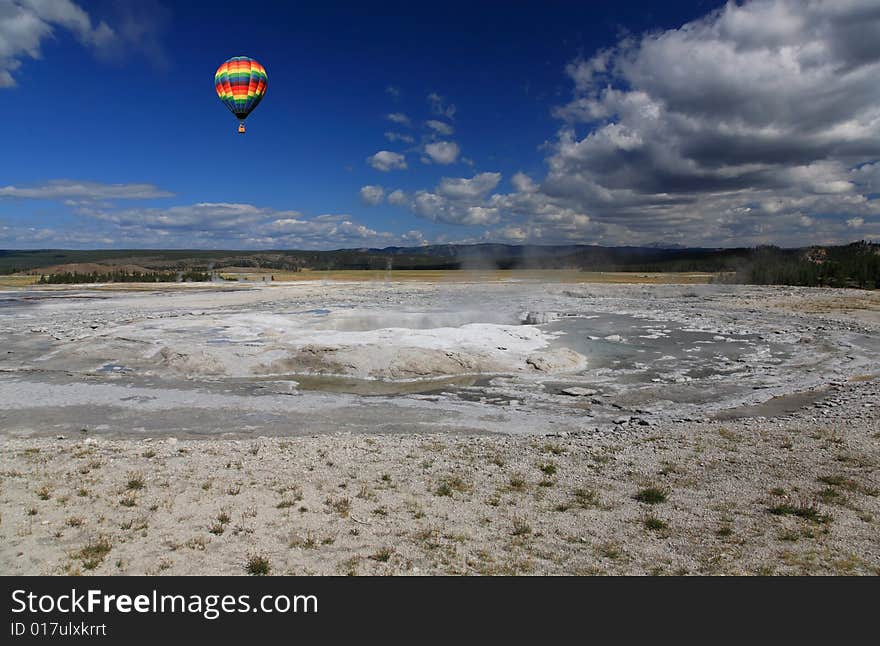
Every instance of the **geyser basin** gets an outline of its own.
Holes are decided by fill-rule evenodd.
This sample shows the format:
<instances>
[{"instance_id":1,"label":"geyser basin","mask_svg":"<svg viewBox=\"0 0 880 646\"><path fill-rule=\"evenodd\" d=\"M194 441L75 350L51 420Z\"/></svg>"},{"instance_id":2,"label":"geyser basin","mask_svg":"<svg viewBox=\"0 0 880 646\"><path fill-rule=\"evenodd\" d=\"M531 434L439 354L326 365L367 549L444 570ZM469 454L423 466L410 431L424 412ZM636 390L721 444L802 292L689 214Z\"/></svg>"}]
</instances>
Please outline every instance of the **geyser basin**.
<instances>
[{"instance_id":1,"label":"geyser basin","mask_svg":"<svg viewBox=\"0 0 880 646\"><path fill-rule=\"evenodd\" d=\"M440 284L339 284L299 283L233 291L222 288L169 290L136 294L102 292L102 299L88 298L88 290L76 289L77 299L50 298L7 304L0 311L8 354L0 356L0 414L9 428L41 424L39 411L52 411L54 423L40 428L113 421L112 428L183 429L180 433L239 432L277 433L391 429L453 429L525 432L603 427L619 420L710 415L719 410L760 403L778 395L811 389L867 372L877 365L880 348L875 333L763 308L768 296L801 292L748 287L607 285L571 286L534 283Z\"/></svg>"}]
</instances>

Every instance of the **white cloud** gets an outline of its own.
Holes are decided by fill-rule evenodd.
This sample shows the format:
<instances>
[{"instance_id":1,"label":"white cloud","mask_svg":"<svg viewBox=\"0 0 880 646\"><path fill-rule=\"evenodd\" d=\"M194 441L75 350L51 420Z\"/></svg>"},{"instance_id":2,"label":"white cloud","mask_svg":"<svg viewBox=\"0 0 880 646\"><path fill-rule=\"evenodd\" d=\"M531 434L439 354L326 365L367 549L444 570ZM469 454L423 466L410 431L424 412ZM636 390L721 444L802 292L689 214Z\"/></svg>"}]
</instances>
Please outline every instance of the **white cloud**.
<instances>
[{"instance_id":1,"label":"white cloud","mask_svg":"<svg viewBox=\"0 0 880 646\"><path fill-rule=\"evenodd\" d=\"M195 229L207 231L230 230L242 230L271 218L284 217L300 217L299 213L294 211L279 212L272 209L260 208L248 204L204 202L185 206L176 206L165 208L146 208L106 209L86 207L75 210L77 214L89 217L123 227L144 228L156 230L191 230Z\"/></svg>"},{"instance_id":2,"label":"white cloud","mask_svg":"<svg viewBox=\"0 0 880 646\"><path fill-rule=\"evenodd\" d=\"M114 46L119 37L104 21L94 22L86 11L70 0L1 0L0 5L0 87L10 87L17 84L11 72L17 71L23 58L38 59L42 58L41 45L43 41L53 36L56 28L62 28L72 33L81 44L98 52Z\"/></svg>"},{"instance_id":3,"label":"white cloud","mask_svg":"<svg viewBox=\"0 0 880 646\"><path fill-rule=\"evenodd\" d=\"M444 136L451 136L454 132L454 128L450 125L444 122L436 120L426 120L426 126L437 133Z\"/></svg>"},{"instance_id":4,"label":"white cloud","mask_svg":"<svg viewBox=\"0 0 880 646\"><path fill-rule=\"evenodd\" d=\"M414 138L409 135L392 131L387 131L383 134L387 140L391 142L400 141L410 144L414 142Z\"/></svg>"},{"instance_id":5,"label":"white cloud","mask_svg":"<svg viewBox=\"0 0 880 646\"><path fill-rule=\"evenodd\" d=\"M397 206L404 206L407 202L407 197L404 191L397 189L388 194L387 201L391 204Z\"/></svg>"},{"instance_id":6,"label":"white cloud","mask_svg":"<svg viewBox=\"0 0 880 646\"><path fill-rule=\"evenodd\" d=\"M390 151L382 150L367 158L368 163L375 169L384 172L397 169L406 169L407 167L404 155Z\"/></svg>"},{"instance_id":7,"label":"white cloud","mask_svg":"<svg viewBox=\"0 0 880 646\"><path fill-rule=\"evenodd\" d=\"M443 178L433 191L419 190L410 195L398 189L392 192L387 199L389 203L398 206L406 206L418 216L434 221L465 225L484 225L497 223L500 214L496 207L485 202L485 198L498 184L501 178L500 173L482 173L470 178Z\"/></svg>"},{"instance_id":8,"label":"white cloud","mask_svg":"<svg viewBox=\"0 0 880 646\"><path fill-rule=\"evenodd\" d=\"M169 197L173 196L171 192L164 191L151 184L142 183L126 184L109 184L93 182L68 180L51 180L43 184L32 186L0 186L0 198L63 200L81 201L82 202L120 199L151 199Z\"/></svg>"},{"instance_id":9,"label":"white cloud","mask_svg":"<svg viewBox=\"0 0 880 646\"><path fill-rule=\"evenodd\" d=\"M497 186L501 179L501 174L496 172L485 172L469 178L442 178L436 189L436 193L453 200L482 200Z\"/></svg>"},{"instance_id":10,"label":"white cloud","mask_svg":"<svg viewBox=\"0 0 880 646\"><path fill-rule=\"evenodd\" d=\"M366 185L360 188L360 198L364 204L373 206L381 203L384 197L384 190L382 186L374 185Z\"/></svg>"},{"instance_id":11,"label":"white cloud","mask_svg":"<svg viewBox=\"0 0 880 646\"><path fill-rule=\"evenodd\" d=\"M536 193L539 189L538 185L527 175L521 172L518 172L510 179L514 187L518 192L527 193Z\"/></svg>"},{"instance_id":12,"label":"white cloud","mask_svg":"<svg viewBox=\"0 0 880 646\"><path fill-rule=\"evenodd\" d=\"M447 165L456 162L460 153L460 147L456 142L442 141L436 142L425 144L424 151L429 159L435 163Z\"/></svg>"},{"instance_id":13,"label":"white cloud","mask_svg":"<svg viewBox=\"0 0 880 646\"><path fill-rule=\"evenodd\" d=\"M848 227L854 229L858 229L862 227L865 222L864 218L859 217L856 217L845 220Z\"/></svg>"},{"instance_id":14,"label":"white cloud","mask_svg":"<svg viewBox=\"0 0 880 646\"><path fill-rule=\"evenodd\" d=\"M399 98L401 94L401 89L393 85L386 85L385 91L388 95L394 98Z\"/></svg>"},{"instance_id":15,"label":"white cloud","mask_svg":"<svg viewBox=\"0 0 880 646\"><path fill-rule=\"evenodd\" d=\"M5 248L25 249L32 248L91 248L112 246L121 240L110 236L105 232L93 230L73 229L60 229L51 227L19 226L11 226L0 223L0 247ZM133 243L125 246L134 247Z\"/></svg>"},{"instance_id":16,"label":"white cloud","mask_svg":"<svg viewBox=\"0 0 880 646\"><path fill-rule=\"evenodd\" d=\"M421 246L429 244L423 233L417 230L409 230L401 236L401 239L404 244L415 246Z\"/></svg>"},{"instance_id":17,"label":"white cloud","mask_svg":"<svg viewBox=\"0 0 880 646\"><path fill-rule=\"evenodd\" d=\"M628 38L588 59L574 61L566 70L574 85L573 99L554 112L564 122L547 160L549 171L537 191L523 183L517 190L591 216L585 240L597 231L625 242L658 240L691 244L807 243L814 239L848 239L843 219L878 213L880 209L868 195L878 184L871 162L880 156L880 5L875 1L805 2L794 0L757 0L740 4L732 3L680 28Z\"/></svg>"},{"instance_id":18,"label":"white cloud","mask_svg":"<svg viewBox=\"0 0 880 646\"><path fill-rule=\"evenodd\" d=\"M296 210L282 210L241 203L203 202L164 208L126 208L122 209L83 207L73 211L81 219L76 227L62 229L36 226L24 227L0 223L0 247L21 248L47 247L82 248L101 246L132 247L161 247L249 249L287 248L316 249L351 247L381 247L395 245L425 244L421 232L413 230L401 234L379 230L363 224L346 214L324 214L309 218Z\"/></svg>"},{"instance_id":19,"label":"white cloud","mask_svg":"<svg viewBox=\"0 0 880 646\"><path fill-rule=\"evenodd\" d=\"M386 115L386 119L395 123L408 126L411 125L411 121L407 115L403 113L398 112L394 113L390 113Z\"/></svg>"},{"instance_id":20,"label":"white cloud","mask_svg":"<svg viewBox=\"0 0 880 646\"><path fill-rule=\"evenodd\" d=\"M447 103L444 97L432 92L427 97L430 108L433 114L449 119L454 119L457 110L455 105Z\"/></svg>"}]
</instances>

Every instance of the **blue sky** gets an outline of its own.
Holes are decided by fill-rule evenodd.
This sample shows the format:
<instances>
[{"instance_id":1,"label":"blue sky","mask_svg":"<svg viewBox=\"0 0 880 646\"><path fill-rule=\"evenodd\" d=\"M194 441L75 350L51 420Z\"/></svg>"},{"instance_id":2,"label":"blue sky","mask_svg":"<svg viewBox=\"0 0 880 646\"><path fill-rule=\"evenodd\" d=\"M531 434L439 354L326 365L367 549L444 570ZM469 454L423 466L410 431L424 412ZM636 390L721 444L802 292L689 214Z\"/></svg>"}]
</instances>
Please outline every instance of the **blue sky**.
<instances>
[{"instance_id":1,"label":"blue sky","mask_svg":"<svg viewBox=\"0 0 880 646\"><path fill-rule=\"evenodd\" d=\"M815 2L764 0L728 5L718 2L510 2L345 4L260 2L219 10L216 3L94 0L0 0L0 96L5 107L5 157L0 163L0 248L195 247L254 248L333 248L455 242L736 245L769 242L786 245L880 237L875 164L880 156L880 14L877 1ZM268 69L269 89L243 136L213 90L213 71L228 57L242 54L255 57Z\"/></svg>"}]
</instances>

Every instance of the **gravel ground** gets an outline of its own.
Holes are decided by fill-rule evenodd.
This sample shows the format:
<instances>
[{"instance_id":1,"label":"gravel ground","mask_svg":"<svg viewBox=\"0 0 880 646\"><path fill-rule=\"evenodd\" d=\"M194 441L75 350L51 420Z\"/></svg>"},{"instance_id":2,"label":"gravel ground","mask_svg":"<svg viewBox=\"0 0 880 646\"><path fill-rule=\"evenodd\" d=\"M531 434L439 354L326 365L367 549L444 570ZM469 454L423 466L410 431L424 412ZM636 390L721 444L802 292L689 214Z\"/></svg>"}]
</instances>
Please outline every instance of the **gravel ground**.
<instances>
[{"instance_id":1,"label":"gravel ground","mask_svg":"<svg viewBox=\"0 0 880 646\"><path fill-rule=\"evenodd\" d=\"M786 419L746 419L724 422L683 422L660 428L631 427L621 436L530 437L435 435L329 435L237 441L111 440L88 438L6 440L0 454L0 569L6 574L244 574L264 559L272 574L880 574L880 389L874 380L839 385L813 406Z\"/></svg>"}]
</instances>

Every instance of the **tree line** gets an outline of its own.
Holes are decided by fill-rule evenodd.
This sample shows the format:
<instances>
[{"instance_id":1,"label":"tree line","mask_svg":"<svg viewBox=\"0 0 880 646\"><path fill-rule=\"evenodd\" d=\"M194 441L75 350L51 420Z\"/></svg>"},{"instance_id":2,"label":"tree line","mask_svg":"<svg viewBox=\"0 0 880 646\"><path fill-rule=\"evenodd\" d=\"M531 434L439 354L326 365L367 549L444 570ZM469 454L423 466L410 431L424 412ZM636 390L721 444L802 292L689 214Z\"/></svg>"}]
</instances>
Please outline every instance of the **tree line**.
<instances>
[{"instance_id":1,"label":"tree line","mask_svg":"<svg viewBox=\"0 0 880 646\"><path fill-rule=\"evenodd\" d=\"M42 275L37 284L73 284L96 283L113 283L118 282L127 283L150 282L204 282L212 280L212 273L196 270L187 271L150 272L130 271L90 272L65 272Z\"/></svg>"},{"instance_id":2,"label":"tree line","mask_svg":"<svg viewBox=\"0 0 880 646\"><path fill-rule=\"evenodd\" d=\"M770 246L756 248L734 272L723 277L722 281L746 284L839 287L874 289L880 288L880 245L862 241L848 245L835 247L816 247L807 249L791 250Z\"/></svg>"}]
</instances>

